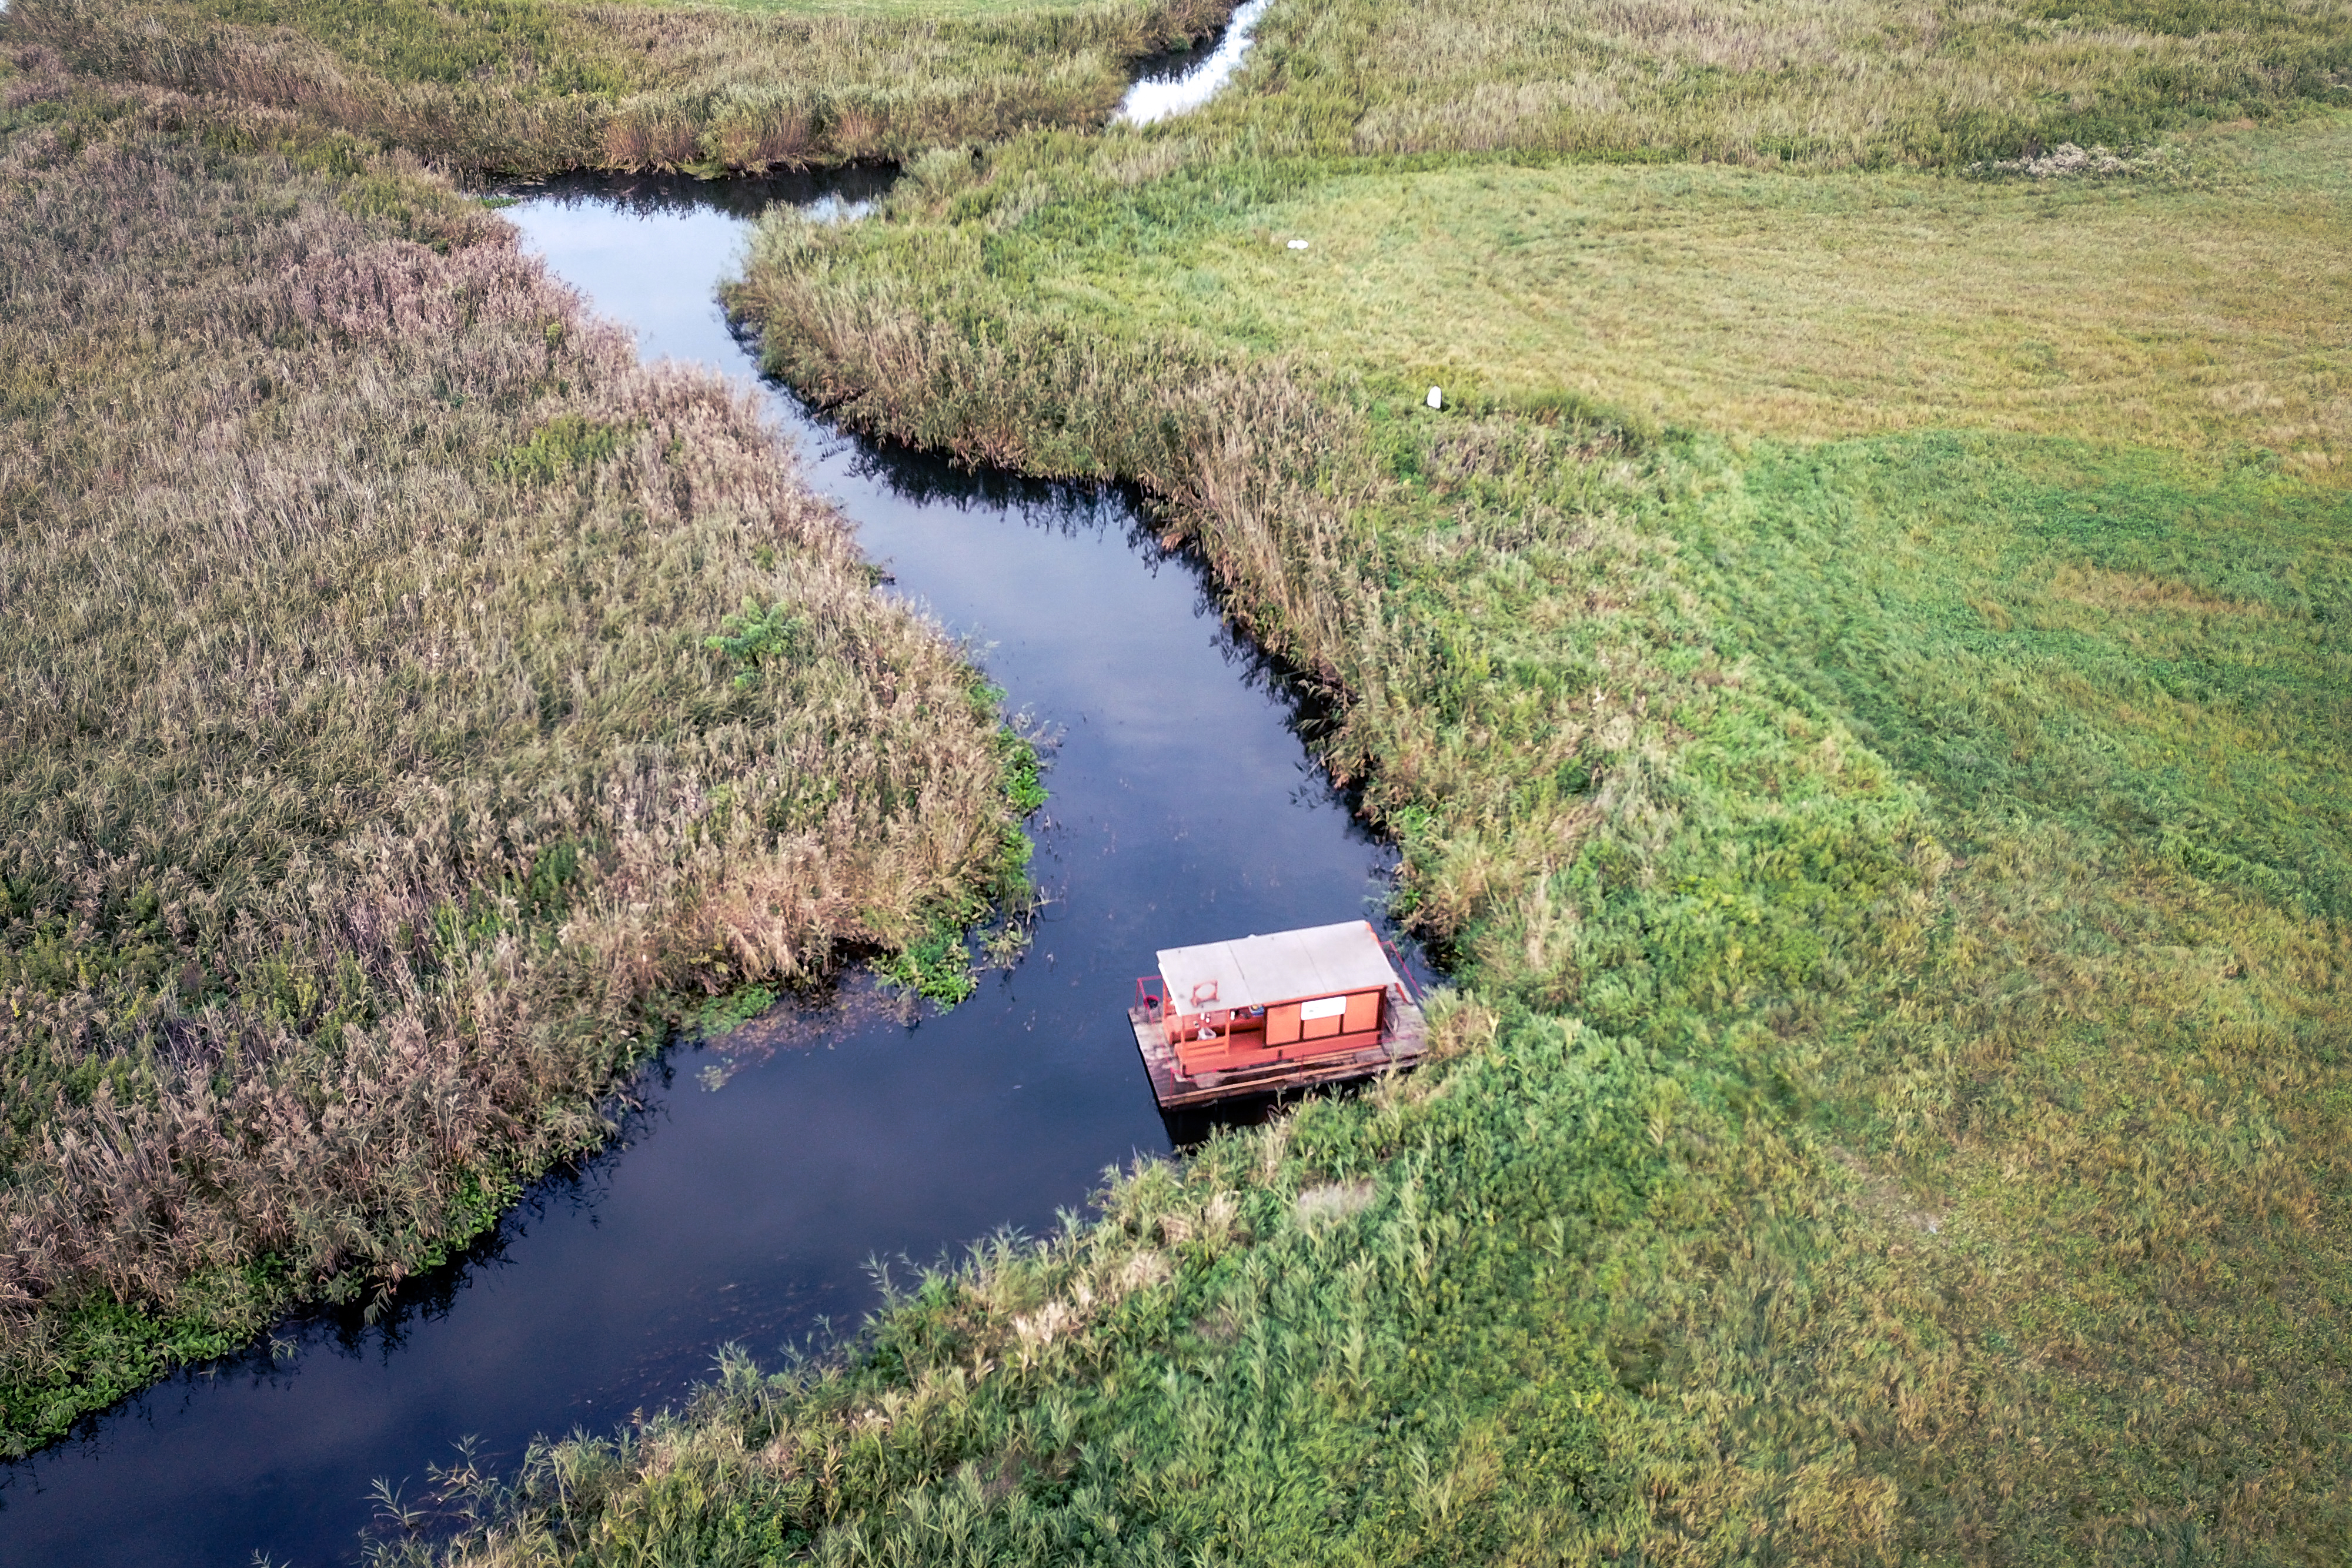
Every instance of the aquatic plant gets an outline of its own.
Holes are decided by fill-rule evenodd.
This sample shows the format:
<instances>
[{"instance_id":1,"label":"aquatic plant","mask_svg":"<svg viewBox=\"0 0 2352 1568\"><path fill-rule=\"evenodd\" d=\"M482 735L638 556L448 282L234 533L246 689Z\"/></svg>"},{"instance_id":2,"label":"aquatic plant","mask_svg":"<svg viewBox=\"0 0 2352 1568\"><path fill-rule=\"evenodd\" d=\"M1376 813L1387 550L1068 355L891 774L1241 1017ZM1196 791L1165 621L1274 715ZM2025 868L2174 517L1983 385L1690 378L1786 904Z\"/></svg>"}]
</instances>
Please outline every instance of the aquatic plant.
<instances>
[{"instance_id":1,"label":"aquatic plant","mask_svg":"<svg viewBox=\"0 0 2352 1568\"><path fill-rule=\"evenodd\" d=\"M763 667L790 654L802 624L786 601L779 601L762 610L757 600L746 600L742 610L723 619L723 631L706 639L705 647L728 656L736 665L735 683L746 687L757 682Z\"/></svg>"}]
</instances>

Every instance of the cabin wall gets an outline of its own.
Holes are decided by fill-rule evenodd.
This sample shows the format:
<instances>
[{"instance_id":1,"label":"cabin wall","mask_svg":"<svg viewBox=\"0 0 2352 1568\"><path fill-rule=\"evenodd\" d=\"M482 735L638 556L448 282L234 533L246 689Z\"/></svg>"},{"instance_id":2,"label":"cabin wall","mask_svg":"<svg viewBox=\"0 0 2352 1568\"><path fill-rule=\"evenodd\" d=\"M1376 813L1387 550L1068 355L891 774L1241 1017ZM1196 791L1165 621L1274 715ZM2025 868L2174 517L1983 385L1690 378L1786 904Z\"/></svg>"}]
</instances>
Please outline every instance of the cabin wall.
<instances>
[{"instance_id":1,"label":"cabin wall","mask_svg":"<svg viewBox=\"0 0 2352 1568\"><path fill-rule=\"evenodd\" d=\"M1244 1012L1171 1014L1169 1036L1181 1067L1184 1071L1229 1071L1253 1064L1250 1058L1265 1063L1365 1049L1380 1042L1384 1012L1385 988L1348 993L1340 997L1301 999L1267 1006L1263 1016ZM1213 1031L1210 1040L1200 1039L1204 1019Z\"/></svg>"}]
</instances>

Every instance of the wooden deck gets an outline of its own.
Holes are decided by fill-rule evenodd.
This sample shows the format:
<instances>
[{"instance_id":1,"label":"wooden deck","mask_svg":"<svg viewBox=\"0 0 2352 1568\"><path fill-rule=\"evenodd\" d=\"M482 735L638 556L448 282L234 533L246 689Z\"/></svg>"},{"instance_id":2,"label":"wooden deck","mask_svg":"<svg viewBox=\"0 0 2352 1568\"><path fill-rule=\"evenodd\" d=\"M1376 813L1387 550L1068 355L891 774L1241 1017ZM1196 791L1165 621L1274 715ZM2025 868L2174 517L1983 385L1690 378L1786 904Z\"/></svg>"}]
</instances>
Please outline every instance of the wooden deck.
<instances>
[{"instance_id":1,"label":"wooden deck","mask_svg":"<svg viewBox=\"0 0 2352 1568\"><path fill-rule=\"evenodd\" d=\"M1377 1045L1357 1051L1304 1060L1279 1061L1224 1072L1206 1072L1190 1079L1178 1075L1174 1052L1160 1023L1151 1019L1142 1006L1129 1009L1129 1017L1160 1108L1165 1112L1307 1086L1340 1082L1372 1076L1391 1067L1408 1067L1418 1061L1428 1048L1427 1025L1419 1007L1393 990L1385 1008L1389 1021Z\"/></svg>"}]
</instances>

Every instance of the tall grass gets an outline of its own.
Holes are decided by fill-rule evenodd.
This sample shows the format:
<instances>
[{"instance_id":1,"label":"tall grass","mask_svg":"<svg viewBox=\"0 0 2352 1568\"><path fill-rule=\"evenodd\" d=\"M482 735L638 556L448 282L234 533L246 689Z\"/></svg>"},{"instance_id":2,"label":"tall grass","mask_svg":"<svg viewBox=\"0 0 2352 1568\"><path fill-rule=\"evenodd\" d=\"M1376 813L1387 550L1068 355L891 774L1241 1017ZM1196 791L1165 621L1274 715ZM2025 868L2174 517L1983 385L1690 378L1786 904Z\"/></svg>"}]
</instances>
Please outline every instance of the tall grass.
<instances>
[{"instance_id":1,"label":"tall grass","mask_svg":"<svg viewBox=\"0 0 2352 1568\"><path fill-rule=\"evenodd\" d=\"M0 282L0 1413L14 1453L182 1357L217 1352L293 1297L386 1291L491 1222L520 1181L604 1135L597 1098L663 1034L667 1000L819 977L847 948L901 946L962 919L1020 862L994 705L938 630L881 599L839 519L801 487L750 400L704 374L641 368L629 343L518 251L510 229L406 164L344 176L197 151L135 112L21 81L0 159L6 275Z\"/></svg>"},{"instance_id":2,"label":"tall grass","mask_svg":"<svg viewBox=\"0 0 2352 1568\"><path fill-rule=\"evenodd\" d=\"M999 136L1025 126L1100 122L1124 92L1128 61L1212 30L1231 9L1225 0L1107 0L964 16L957 6L893 5L858 13L574 4L553 0L445 5L425 0L354 6L341 0L172 0L129 9L99 0L31 0L10 8L8 34L53 49L82 72L301 113L315 123L377 138L467 169L529 174L576 168L757 171L862 159L894 159L923 148Z\"/></svg>"},{"instance_id":3,"label":"tall grass","mask_svg":"<svg viewBox=\"0 0 2352 1568\"><path fill-rule=\"evenodd\" d=\"M1276 144L1329 153L1537 151L1629 161L1706 161L1827 166L1958 163L2071 141L2133 142L2189 118L2270 113L2306 99L2340 101L2352 93L2352 18L2339 0L2304 0L2294 5L2015 4L1928 8L1891 0L1838 6L1788 0L1761 5L1707 0L1650 6L1611 0L1350 0L1274 7L1261 28L1244 91L1211 119L1249 122Z\"/></svg>"}]
</instances>

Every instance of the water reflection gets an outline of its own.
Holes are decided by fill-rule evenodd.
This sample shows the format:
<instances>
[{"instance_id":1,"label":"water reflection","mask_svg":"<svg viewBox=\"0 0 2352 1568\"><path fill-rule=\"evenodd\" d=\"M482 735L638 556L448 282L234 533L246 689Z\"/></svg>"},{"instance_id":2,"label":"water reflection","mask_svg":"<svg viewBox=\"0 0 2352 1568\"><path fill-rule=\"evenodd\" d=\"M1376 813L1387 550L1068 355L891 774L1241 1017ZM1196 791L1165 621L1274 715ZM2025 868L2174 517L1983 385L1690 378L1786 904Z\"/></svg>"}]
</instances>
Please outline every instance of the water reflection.
<instances>
[{"instance_id":1,"label":"water reflection","mask_svg":"<svg viewBox=\"0 0 2352 1568\"><path fill-rule=\"evenodd\" d=\"M708 181L682 173L566 174L505 189L501 197L532 208L584 206L647 219L714 214L748 224L774 204L792 206L822 222L867 215L898 176L890 165L854 165L846 168L797 171Z\"/></svg>"}]
</instances>

